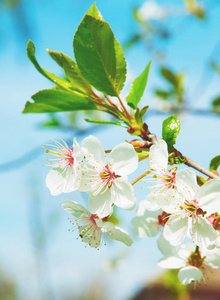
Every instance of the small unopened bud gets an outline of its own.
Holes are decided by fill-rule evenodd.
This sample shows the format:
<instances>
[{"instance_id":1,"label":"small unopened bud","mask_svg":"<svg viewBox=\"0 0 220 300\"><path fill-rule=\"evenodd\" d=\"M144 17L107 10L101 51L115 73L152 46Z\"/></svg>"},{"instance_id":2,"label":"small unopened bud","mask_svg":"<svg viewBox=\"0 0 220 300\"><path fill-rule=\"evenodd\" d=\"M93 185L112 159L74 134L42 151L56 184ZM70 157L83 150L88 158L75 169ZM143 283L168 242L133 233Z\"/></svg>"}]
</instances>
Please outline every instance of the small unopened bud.
<instances>
[{"instance_id":1,"label":"small unopened bud","mask_svg":"<svg viewBox=\"0 0 220 300\"><path fill-rule=\"evenodd\" d=\"M150 142L137 139L135 139L131 141L128 143L132 144L135 149L149 148L149 143Z\"/></svg>"}]
</instances>

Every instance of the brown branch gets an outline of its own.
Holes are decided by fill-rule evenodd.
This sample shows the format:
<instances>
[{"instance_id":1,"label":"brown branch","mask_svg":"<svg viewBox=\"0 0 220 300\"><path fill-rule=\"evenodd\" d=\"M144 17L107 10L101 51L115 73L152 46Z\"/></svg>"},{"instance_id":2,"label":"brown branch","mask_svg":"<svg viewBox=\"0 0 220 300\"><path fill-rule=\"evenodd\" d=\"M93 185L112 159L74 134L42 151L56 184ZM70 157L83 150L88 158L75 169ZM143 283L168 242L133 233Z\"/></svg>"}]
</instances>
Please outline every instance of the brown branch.
<instances>
[{"instance_id":1,"label":"brown branch","mask_svg":"<svg viewBox=\"0 0 220 300\"><path fill-rule=\"evenodd\" d=\"M183 163L190 167L195 169L207 176L213 179L217 179L220 180L220 176L218 176L205 168L201 166L195 162L191 159L186 157L180 152L176 149L174 148L176 156L180 156L183 160L185 157L186 161ZM150 142L149 148L154 144L155 144L158 142L155 134L151 134L148 128L148 125L144 123L143 126L142 133L141 138Z\"/></svg>"},{"instance_id":2,"label":"brown branch","mask_svg":"<svg viewBox=\"0 0 220 300\"><path fill-rule=\"evenodd\" d=\"M185 157L186 161L187 162L183 163L190 167L195 169L204 174L213 179L218 179L219 181L220 177L215 174L212 172L206 169L195 162L189 158Z\"/></svg>"}]
</instances>

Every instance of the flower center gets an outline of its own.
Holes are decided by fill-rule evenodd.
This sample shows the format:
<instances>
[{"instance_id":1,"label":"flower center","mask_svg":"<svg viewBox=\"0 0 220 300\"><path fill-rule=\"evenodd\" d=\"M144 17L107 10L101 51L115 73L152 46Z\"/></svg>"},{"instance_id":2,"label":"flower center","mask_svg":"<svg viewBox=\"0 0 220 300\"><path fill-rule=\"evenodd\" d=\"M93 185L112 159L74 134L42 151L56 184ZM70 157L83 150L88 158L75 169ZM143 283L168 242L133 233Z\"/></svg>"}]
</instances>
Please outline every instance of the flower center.
<instances>
[{"instance_id":1,"label":"flower center","mask_svg":"<svg viewBox=\"0 0 220 300\"><path fill-rule=\"evenodd\" d=\"M196 251L191 253L191 254L188 259L189 266L190 265L198 268L202 267L204 261L206 257L204 256L205 257L201 257L201 254L199 250Z\"/></svg>"},{"instance_id":2,"label":"flower center","mask_svg":"<svg viewBox=\"0 0 220 300\"><path fill-rule=\"evenodd\" d=\"M158 179L160 180L166 192L169 189L174 187L176 183L176 178L175 180L176 175L175 171L177 170L177 167L172 168L171 170L167 171L160 175L155 174L154 176L153 174L153 178Z\"/></svg>"},{"instance_id":3,"label":"flower center","mask_svg":"<svg viewBox=\"0 0 220 300\"><path fill-rule=\"evenodd\" d=\"M220 231L220 215L217 213L214 214L214 213L208 217L207 218L207 219L214 228L216 230Z\"/></svg>"},{"instance_id":4,"label":"flower center","mask_svg":"<svg viewBox=\"0 0 220 300\"><path fill-rule=\"evenodd\" d=\"M189 201L187 200L183 203L187 206L182 207L184 206L179 207L182 209L185 209L187 213L187 214L189 217L202 215L203 217L206 213L206 212L202 210L199 206L198 202L195 200Z\"/></svg>"},{"instance_id":5,"label":"flower center","mask_svg":"<svg viewBox=\"0 0 220 300\"><path fill-rule=\"evenodd\" d=\"M67 144L63 141L63 145L59 142L55 141L54 145L48 145L54 148L52 150L47 148L45 149L46 151L46 153L51 153L51 156L55 156L57 158L54 158L49 161L49 159L48 158L49 166L56 168L59 167L62 169L65 168L65 169L69 166L73 165L74 163L74 150L73 148L69 148Z\"/></svg>"},{"instance_id":6,"label":"flower center","mask_svg":"<svg viewBox=\"0 0 220 300\"><path fill-rule=\"evenodd\" d=\"M101 229L97 224L95 220L100 218L96 215L93 214L89 217L74 218L74 221L71 220L70 223L74 226L68 231L73 231L77 228L79 232L79 236L82 240L82 242L84 242L88 245L93 248L99 249L103 243L103 241L105 246L104 234Z\"/></svg>"},{"instance_id":7,"label":"flower center","mask_svg":"<svg viewBox=\"0 0 220 300\"><path fill-rule=\"evenodd\" d=\"M106 165L103 169L100 174L100 177L104 183L110 187L112 183L112 182L116 177L117 179L117 175L115 175L115 171L114 173L109 166L110 165Z\"/></svg>"},{"instance_id":8,"label":"flower center","mask_svg":"<svg viewBox=\"0 0 220 300\"><path fill-rule=\"evenodd\" d=\"M161 215L158 215L158 221L159 225L164 226L165 226L165 225L167 222L169 218L170 214L169 214L164 211L163 211Z\"/></svg>"}]
</instances>

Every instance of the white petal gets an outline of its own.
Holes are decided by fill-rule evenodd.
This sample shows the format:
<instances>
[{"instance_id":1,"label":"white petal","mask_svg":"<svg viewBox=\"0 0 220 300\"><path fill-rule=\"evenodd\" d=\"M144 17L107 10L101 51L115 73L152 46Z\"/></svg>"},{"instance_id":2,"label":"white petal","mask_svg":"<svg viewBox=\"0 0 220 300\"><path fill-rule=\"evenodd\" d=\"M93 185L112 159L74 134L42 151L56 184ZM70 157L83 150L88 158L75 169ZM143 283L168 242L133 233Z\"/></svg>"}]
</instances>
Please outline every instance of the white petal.
<instances>
[{"instance_id":1,"label":"white petal","mask_svg":"<svg viewBox=\"0 0 220 300\"><path fill-rule=\"evenodd\" d=\"M194 252L196 248L196 244L192 242L188 242L184 244L179 247L178 255L182 258L186 259L187 261L192 252Z\"/></svg>"},{"instance_id":2,"label":"white petal","mask_svg":"<svg viewBox=\"0 0 220 300\"><path fill-rule=\"evenodd\" d=\"M87 161L93 165L101 167L104 167L106 164L106 157L104 149L101 142L95 137L91 135L90 135L82 141L82 149L87 160Z\"/></svg>"},{"instance_id":3,"label":"white petal","mask_svg":"<svg viewBox=\"0 0 220 300\"><path fill-rule=\"evenodd\" d=\"M73 143L73 147L74 153L73 151L74 159L74 164L78 164L79 163L83 160L84 156L84 154L82 150L76 140L76 138L74 138Z\"/></svg>"},{"instance_id":4,"label":"white petal","mask_svg":"<svg viewBox=\"0 0 220 300\"><path fill-rule=\"evenodd\" d=\"M192 171L188 169L183 169L185 170L181 170L176 173L176 184L177 188L184 196L187 200L193 200L197 199L195 198L198 188L196 177L196 174Z\"/></svg>"},{"instance_id":5,"label":"white petal","mask_svg":"<svg viewBox=\"0 0 220 300\"><path fill-rule=\"evenodd\" d=\"M168 156L167 145L165 141L163 140L159 140L155 145L151 146L149 154L149 165L150 169L154 169L158 171L159 172L164 172L167 170L168 160Z\"/></svg>"},{"instance_id":6,"label":"white petal","mask_svg":"<svg viewBox=\"0 0 220 300\"><path fill-rule=\"evenodd\" d=\"M188 221L188 217L182 217L182 218L174 216L171 216L166 224L165 223L164 230L164 236L172 245L176 246L180 244L184 239L186 236L188 232L188 228L189 226Z\"/></svg>"},{"instance_id":7,"label":"white petal","mask_svg":"<svg viewBox=\"0 0 220 300\"><path fill-rule=\"evenodd\" d=\"M160 209L164 210L168 213L176 213L181 210L180 209L180 205L182 204L183 200L181 196L177 191L173 189L170 189L165 192L161 192L157 190L153 191L149 194L147 196L144 200L145 202L145 206L146 206L148 210L154 211Z\"/></svg>"},{"instance_id":8,"label":"white petal","mask_svg":"<svg viewBox=\"0 0 220 300\"><path fill-rule=\"evenodd\" d=\"M220 236L218 236L215 242L215 246L218 248L220 248Z\"/></svg>"},{"instance_id":9,"label":"white petal","mask_svg":"<svg viewBox=\"0 0 220 300\"><path fill-rule=\"evenodd\" d=\"M102 227L105 231L107 236L112 239L115 240L119 241L123 243L128 246L130 246L134 243L133 242L131 238L127 232L120 228L115 226L110 222L104 222L104 225L103 223Z\"/></svg>"},{"instance_id":10,"label":"white petal","mask_svg":"<svg viewBox=\"0 0 220 300\"><path fill-rule=\"evenodd\" d=\"M87 163L83 163L82 168L81 178L80 185L78 189L80 191L85 192L91 190L95 190L97 185L97 181L99 181L99 176L96 168L92 167L91 165Z\"/></svg>"},{"instance_id":11,"label":"white petal","mask_svg":"<svg viewBox=\"0 0 220 300\"><path fill-rule=\"evenodd\" d=\"M99 194L95 196L92 196L92 193L90 194L88 202L89 211L94 214L96 214L100 217L98 218L103 218L111 214L113 209L112 206L111 193L109 189L107 189L103 194Z\"/></svg>"},{"instance_id":12,"label":"white petal","mask_svg":"<svg viewBox=\"0 0 220 300\"><path fill-rule=\"evenodd\" d=\"M220 249L216 248L212 250L208 250L203 254L206 256L205 263L206 264L212 267L213 268L220 268Z\"/></svg>"},{"instance_id":13,"label":"white petal","mask_svg":"<svg viewBox=\"0 0 220 300\"><path fill-rule=\"evenodd\" d=\"M61 205L65 210L77 218L88 218L90 217L90 213L82 206L76 202L72 201L66 201L61 204Z\"/></svg>"},{"instance_id":14,"label":"white petal","mask_svg":"<svg viewBox=\"0 0 220 300\"><path fill-rule=\"evenodd\" d=\"M198 216L195 223L193 223L192 228L192 238L195 243L203 249L204 248L206 248L215 241L216 237L216 233L214 229L210 223L203 217Z\"/></svg>"},{"instance_id":15,"label":"white petal","mask_svg":"<svg viewBox=\"0 0 220 300\"><path fill-rule=\"evenodd\" d=\"M161 192L158 190L154 190L156 191L153 191L146 196L143 202L144 202L144 204L145 208L149 210L150 211L156 211L160 209L160 207L158 202L159 198L164 196L164 194L161 195Z\"/></svg>"},{"instance_id":16,"label":"white petal","mask_svg":"<svg viewBox=\"0 0 220 300\"><path fill-rule=\"evenodd\" d=\"M161 252L165 257L168 256L172 256L176 254L179 248L180 247L171 245L169 241L167 241L164 237L162 233L161 236L157 241L158 247Z\"/></svg>"},{"instance_id":17,"label":"white petal","mask_svg":"<svg viewBox=\"0 0 220 300\"><path fill-rule=\"evenodd\" d=\"M92 223L87 223L86 225L79 228L79 236L81 237L82 241L89 245L92 248L98 248L102 239L102 235L101 228L99 228Z\"/></svg>"},{"instance_id":18,"label":"white petal","mask_svg":"<svg viewBox=\"0 0 220 300\"><path fill-rule=\"evenodd\" d=\"M59 168L52 168L49 172L46 178L46 185L49 189L52 195L59 195L62 193L66 193L74 191L78 189L80 184L81 165L77 169L72 166L70 166L63 173L63 170Z\"/></svg>"},{"instance_id":19,"label":"white petal","mask_svg":"<svg viewBox=\"0 0 220 300\"><path fill-rule=\"evenodd\" d=\"M153 219L158 220L158 215L162 213L162 211L161 210L153 211L149 211L145 204L145 201L141 201L138 206L137 212L137 216L143 216L147 218L148 217L155 218Z\"/></svg>"},{"instance_id":20,"label":"white petal","mask_svg":"<svg viewBox=\"0 0 220 300\"><path fill-rule=\"evenodd\" d=\"M178 274L178 277L180 281L183 285L186 285L192 282L192 281L196 281L200 282L203 276L202 272L197 268L192 266L188 266L181 269Z\"/></svg>"},{"instance_id":21,"label":"white petal","mask_svg":"<svg viewBox=\"0 0 220 300\"><path fill-rule=\"evenodd\" d=\"M186 265L186 261L178 257L172 256L170 257L168 257L159 261L158 264L159 266L163 268L174 269L178 269Z\"/></svg>"},{"instance_id":22,"label":"white petal","mask_svg":"<svg viewBox=\"0 0 220 300\"><path fill-rule=\"evenodd\" d=\"M111 151L109 160L109 164L116 175L124 176L130 174L136 170L138 166L138 156L132 145L127 143L122 143L117 146Z\"/></svg>"},{"instance_id":23,"label":"white petal","mask_svg":"<svg viewBox=\"0 0 220 300\"><path fill-rule=\"evenodd\" d=\"M138 216L134 218L131 223L132 223L134 232L138 237L143 238L152 237L157 235L160 229L160 227L158 221L153 218L147 218L144 216Z\"/></svg>"},{"instance_id":24,"label":"white petal","mask_svg":"<svg viewBox=\"0 0 220 300\"><path fill-rule=\"evenodd\" d=\"M199 203L202 209L207 212L208 215L211 215L212 213L219 212L220 210L220 180L215 180L213 179L207 182L200 188L197 196L198 196Z\"/></svg>"},{"instance_id":25,"label":"white petal","mask_svg":"<svg viewBox=\"0 0 220 300\"><path fill-rule=\"evenodd\" d=\"M124 209L132 209L134 208L136 203L136 199L133 187L132 186L129 182L123 179L119 178L117 178L113 183L111 189L112 196L112 201L115 205L120 207Z\"/></svg>"}]
</instances>

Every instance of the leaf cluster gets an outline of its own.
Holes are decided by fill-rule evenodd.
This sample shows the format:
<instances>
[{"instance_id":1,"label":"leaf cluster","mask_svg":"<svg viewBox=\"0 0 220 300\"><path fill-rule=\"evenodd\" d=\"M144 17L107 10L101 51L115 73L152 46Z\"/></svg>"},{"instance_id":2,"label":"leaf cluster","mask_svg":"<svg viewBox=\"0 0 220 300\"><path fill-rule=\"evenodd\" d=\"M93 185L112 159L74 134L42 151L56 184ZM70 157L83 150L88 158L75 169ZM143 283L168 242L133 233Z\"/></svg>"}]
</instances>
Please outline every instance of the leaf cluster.
<instances>
[{"instance_id":1,"label":"leaf cluster","mask_svg":"<svg viewBox=\"0 0 220 300\"><path fill-rule=\"evenodd\" d=\"M126 98L127 105L132 109L129 114L120 97L120 93L124 85L126 78L126 63L124 54L121 46L115 37L108 23L104 21L95 4L93 4L83 18L74 36L73 43L73 49L76 61L61 52L51 51L48 47L47 51L50 56L63 70L66 78L61 78L42 68L36 59L34 43L30 40L27 45L27 55L30 60L38 71L55 85L53 88L39 91L31 97L33 101L27 101L24 108L23 113L50 113L85 110L100 110L109 113L123 122L100 120L84 119L88 122L123 126L127 128L132 124L142 127L143 123L143 118L148 106L146 106L140 111L137 106L143 95L147 83L151 62L147 66L144 70L133 82ZM115 104L109 97L118 97L120 105Z\"/></svg>"}]
</instances>

